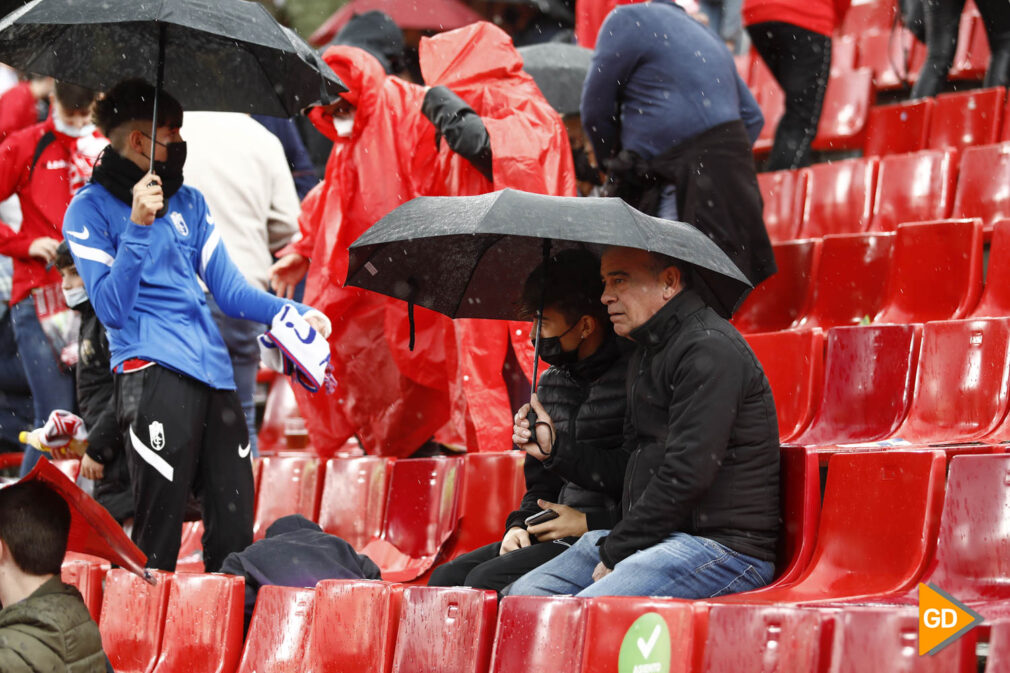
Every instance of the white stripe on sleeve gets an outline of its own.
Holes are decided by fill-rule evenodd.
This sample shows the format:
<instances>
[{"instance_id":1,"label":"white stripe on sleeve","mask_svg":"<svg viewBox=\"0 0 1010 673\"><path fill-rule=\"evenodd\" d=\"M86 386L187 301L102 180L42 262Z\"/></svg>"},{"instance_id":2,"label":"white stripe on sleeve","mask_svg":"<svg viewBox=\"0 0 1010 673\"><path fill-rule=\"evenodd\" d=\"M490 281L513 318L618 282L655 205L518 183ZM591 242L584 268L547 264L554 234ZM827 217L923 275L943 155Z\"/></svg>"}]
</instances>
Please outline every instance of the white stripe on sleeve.
<instances>
[{"instance_id":1,"label":"white stripe on sleeve","mask_svg":"<svg viewBox=\"0 0 1010 673\"><path fill-rule=\"evenodd\" d=\"M83 245L67 239L70 249L77 258L87 260L98 262L110 267L113 265L114 259L111 255L100 249Z\"/></svg>"}]
</instances>

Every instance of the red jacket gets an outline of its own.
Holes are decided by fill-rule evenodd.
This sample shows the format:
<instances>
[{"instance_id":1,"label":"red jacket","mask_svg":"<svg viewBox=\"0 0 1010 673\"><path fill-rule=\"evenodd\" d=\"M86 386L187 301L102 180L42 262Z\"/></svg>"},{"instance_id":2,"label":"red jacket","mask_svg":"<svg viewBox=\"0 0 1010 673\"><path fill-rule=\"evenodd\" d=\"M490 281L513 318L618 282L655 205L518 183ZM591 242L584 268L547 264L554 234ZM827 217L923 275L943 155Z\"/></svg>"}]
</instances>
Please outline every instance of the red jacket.
<instances>
[{"instance_id":1,"label":"red jacket","mask_svg":"<svg viewBox=\"0 0 1010 673\"><path fill-rule=\"evenodd\" d=\"M74 193L89 179L95 156L107 142L97 134L78 139L56 132L51 119L13 133L0 145L0 201L18 194L23 218L20 229L17 233L5 223L0 222L0 253L13 258L13 283L10 304L14 305L29 295L33 288L60 281L60 274L54 269L46 270L46 262L29 255L29 247L36 238L47 237L62 240L62 224L64 214ZM41 153L32 172L32 161L37 147L47 132L53 132L54 138Z\"/></svg>"},{"instance_id":2,"label":"red jacket","mask_svg":"<svg viewBox=\"0 0 1010 673\"><path fill-rule=\"evenodd\" d=\"M4 140L9 134L32 125L37 122L38 114L35 100L31 92L30 85L26 82L22 82L13 87L0 96L0 141Z\"/></svg>"},{"instance_id":3,"label":"red jacket","mask_svg":"<svg viewBox=\"0 0 1010 673\"><path fill-rule=\"evenodd\" d=\"M745 0L742 12L744 24L748 26L768 22L783 22L830 37L842 21L851 3L851 0Z\"/></svg>"}]
</instances>

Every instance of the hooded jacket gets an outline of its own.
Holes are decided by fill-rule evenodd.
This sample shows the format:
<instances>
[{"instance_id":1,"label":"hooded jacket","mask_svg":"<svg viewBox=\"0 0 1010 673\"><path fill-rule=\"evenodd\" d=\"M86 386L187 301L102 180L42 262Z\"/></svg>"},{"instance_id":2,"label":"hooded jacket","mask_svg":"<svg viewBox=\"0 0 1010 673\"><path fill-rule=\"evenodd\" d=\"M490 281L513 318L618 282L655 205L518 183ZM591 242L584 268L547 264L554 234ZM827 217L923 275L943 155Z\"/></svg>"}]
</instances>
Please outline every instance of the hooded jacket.
<instances>
[{"instance_id":1,"label":"hooded jacket","mask_svg":"<svg viewBox=\"0 0 1010 673\"><path fill-rule=\"evenodd\" d=\"M600 558L609 569L635 552L653 546L678 531L709 538L740 553L774 562L779 525L779 446L776 414L770 387L759 362L739 332L707 306L693 291L685 289L630 335L639 346L631 360L628 379L628 420L625 449L630 455L625 473L622 504L623 518L600 543Z\"/></svg>"},{"instance_id":2,"label":"hooded jacket","mask_svg":"<svg viewBox=\"0 0 1010 673\"><path fill-rule=\"evenodd\" d=\"M9 673L106 673L106 660L98 627L90 615L77 589L61 582L59 576L54 576L23 600L0 610L0 672Z\"/></svg>"}]
</instances>

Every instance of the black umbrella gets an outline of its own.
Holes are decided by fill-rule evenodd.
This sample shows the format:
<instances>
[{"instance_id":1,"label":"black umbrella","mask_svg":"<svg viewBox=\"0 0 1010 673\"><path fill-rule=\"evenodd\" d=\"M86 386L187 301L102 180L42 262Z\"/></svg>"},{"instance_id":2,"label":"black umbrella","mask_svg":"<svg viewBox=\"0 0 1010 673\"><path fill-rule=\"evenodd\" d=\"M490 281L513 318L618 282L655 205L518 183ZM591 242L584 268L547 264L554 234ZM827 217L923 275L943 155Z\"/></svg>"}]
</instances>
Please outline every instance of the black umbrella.
<instances>
[{"instance_id":1,"label":"black umbrella","mask_svg":"<svg viewBox=\"0 0 1010 673\"><path fill-rule=\"evenodd\" d=\"M532 6L543 14L570 23L574 23L574 16L562 0L503 0L504 3Z\"/></svg>"},{"instance_id":2,"label":"black umbrella","mask_svg":"<svg viewBox=\"0 0 1010 673\"><path fill-rule=\"evenodd\" d=\"M35 0L0 20L0 61L20 69L103 91L124 79L143 78L160 90L170 91L185 109L229 111L289 117L314 104L331 102L347 88L306 42L279 24L260 4L241 0Z\"/></svg>"},{"instance_id":3,"label":"black umbrella","mask_svg":"<svg viewBox=\"0 0 1010 673\"><path fill-rule=\"evenodd\" d=\"M642 213L617 198L554 197L507 189L477 196L459 197L418 197L395 209L370 228L350 246L347 284L405 300L409 311L416 304L455 318L518 319L521 287L534 268L553 254L567 248L621 246L662 253L689 265L696 288L720 314L729 316L750 290L752 285L722 250L704 234L689 224L656 218Z\"/></svg>"},{"instance_id":4,"label":"black umbrella","mask_svg":"<svg viewBox=\"0 0 1010 673\"><path fill-rule=\"evenodd\" d=\"M549 103L562 115L579 114L582 88L592 60L593 51L576 45L560 43L545 43L518 48L524 62L524 70L531 75Z\"/></svg>"}]
</instances>

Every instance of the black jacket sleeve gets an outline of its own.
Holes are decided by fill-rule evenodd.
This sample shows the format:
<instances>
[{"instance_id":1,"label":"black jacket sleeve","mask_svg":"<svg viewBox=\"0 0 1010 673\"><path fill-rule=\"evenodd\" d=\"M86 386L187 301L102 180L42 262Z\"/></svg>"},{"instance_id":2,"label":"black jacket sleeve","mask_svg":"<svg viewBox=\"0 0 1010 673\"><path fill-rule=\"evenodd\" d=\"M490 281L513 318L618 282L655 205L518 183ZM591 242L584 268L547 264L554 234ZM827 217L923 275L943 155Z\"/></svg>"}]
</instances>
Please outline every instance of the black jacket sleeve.
<instances>
[{"instance_id":1,"label":"black jacket sleeve","mask_svg":"<svg viewBox=\"0 0 1010 673\"><path fill-rule=\"evenodd\" d=\"M422 112L436 128L439 136L444 137L452 150L466 159L490 181L493 181L492 154L489 135L481 119L467 103L445 86L435 86L427 91L422 106Z\"/></svg>"},{"instance_id":2,"label":"black jacket sleeve","mask_svg":"<svg viewBox=\"0 0 1010 673\"><path fill-rule=\"evenodd\" d=\"M101 328L88 330L87 340L82 329L81 348L87 343L94 353L79 358L77 381L78 405L88 431L88 442L87 455L97 462L104 464L109 464L122 449L123 438L118 425L116 414L114 378L109 368L110 362L109 344Z\"/></svg>"},{"instance_id":3,"label":"black jacket sleeve","mask_svg":"<svg viewBox=\"0 0 1010 673\"><path fill-rule=\"evenodd\" d=\"M600 559L609 569L635 552L655 545L679 530L684 530L692 509L710 488L725 457L735 418L742 402L742 389L746 376L745 365L735 347L725 336L714 333L693 343L676 362L666 362L667 371L663 382L672 392L667 413L668 419L664 459L639 498L626 510L622 519L600 543Z\"/></svg>"},{"instance_id":4,"label":"black jacket sleeve","mask_svg":"<svg viewBox=\"0 0 1010 673\"><path fill-rule=\"evenodd\" d=\"M563 485L562 479L545 468L542 462L528 455L527 454L524 464L524 472L527 490L521 501L520 508L509 515L506 522L505 531L515 527L525 528L524 519L542 510L537 503L538 498L552 502L556 502Z\"/></svg>"}]
</instances>

